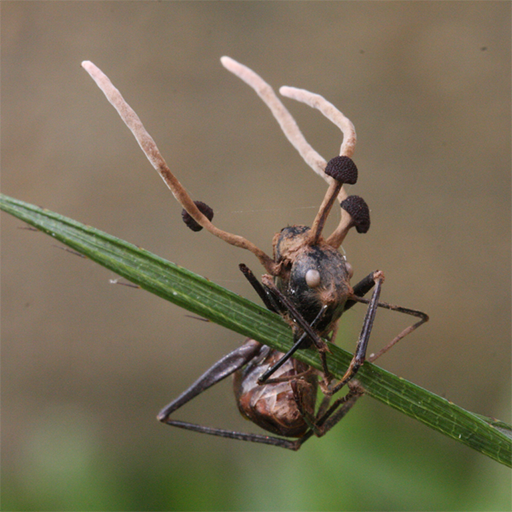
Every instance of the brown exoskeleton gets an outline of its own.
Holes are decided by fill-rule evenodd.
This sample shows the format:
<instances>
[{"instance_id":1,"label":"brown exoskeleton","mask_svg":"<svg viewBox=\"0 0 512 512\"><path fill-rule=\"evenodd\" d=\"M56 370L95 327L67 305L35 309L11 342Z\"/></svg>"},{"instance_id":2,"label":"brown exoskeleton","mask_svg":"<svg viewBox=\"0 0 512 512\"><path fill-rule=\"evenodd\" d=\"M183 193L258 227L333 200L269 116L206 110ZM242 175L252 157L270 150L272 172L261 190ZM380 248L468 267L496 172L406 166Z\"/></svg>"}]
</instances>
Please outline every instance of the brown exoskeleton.
<instances>
[{"instance_id":1,"label":"brown exoskeleton","mask_svg":"<svg viewBox=\"0 0 512 512\"><path fill-rule=\"evenodd\" d=\"M250 339L216 363L182 394L159 413L158 419L166 424L213 435L273 445L296 450L312 435L322 436L341 420L364 391L353 379L366 357L367 348L377 308L382 307L419 317L419 321L405 329L369 360L373 362L406 335L428 320L428 316L422 312L378 302L385 275L380 271L374 271L353 287L350 283L353 268L338 251L351 227L362 233L367 232L370 226L369 208L359 196L347 196L343 186L357 182L357 169L351 158L355 149L356 135L352 123L330 103L320 96L300 89L281 87L281 94L305 103L317 109L341 129L343 136L340 154L327 162L308 144L290 114L269 86L250 69L224 56L221 60L225 67L250 85L270 108L287 137L309 165L328 182L329 186L312 226L288 226L274 236L272 258L243 237L222 231L212 224L213 210L203 203L193 201L171 171L138 117L103 73L90 62L81 63L117 110L134 135L148 158L183 207L183 220L194 232L204 228L232 245L247 249L257 257L267 272L260 283L245 265L240 265L241 270L269 309L282 315L292 326L295 342L286 355ZM273 435L249 434L198 425L171 419L171 415L183 405L210 387L234 373L234 390L240 413ZM326 339L333 341L341 314L358 302L368 303L368 307L352 361L343 377L336 382L329 371L326 355L329 351ZM322 364L322 373L292 357L296 351L313 345L318 349ZM322 237L323 226L337 198L341 203L341 220L334 232L326 238ZM332 395L348 384L348 394L330 404ZM324 393L324 398L317 410L316 404L318 384ZM371 300L362 298L375 286Z\"/></svg>"}]
</instances>

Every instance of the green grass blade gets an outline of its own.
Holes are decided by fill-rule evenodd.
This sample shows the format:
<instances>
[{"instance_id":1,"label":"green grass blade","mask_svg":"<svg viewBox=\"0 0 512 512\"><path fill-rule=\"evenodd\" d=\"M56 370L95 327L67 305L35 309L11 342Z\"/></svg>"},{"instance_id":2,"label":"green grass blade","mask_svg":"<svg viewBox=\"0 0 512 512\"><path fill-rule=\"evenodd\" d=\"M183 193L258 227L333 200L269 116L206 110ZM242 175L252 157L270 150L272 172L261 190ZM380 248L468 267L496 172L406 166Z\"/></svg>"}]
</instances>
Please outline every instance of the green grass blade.
<instances>
[{"instance_id":1,"label":"green grass blade","mask_svg":"<svg viewBox=\"0 0 512 512\"><path fill-rule=\"evenodd\" d=\"M291 347L293 339L290 328L279 316L191 272L138 247L100 231L55 213L0 194L0 208L21 220L50 235L66 245L141 287L192 312L245 336L249 336L274 348L285 351ZM501 421L486 418L463 409L445 399L427 391L372 364L367 363L359 370L358 379L369 395L444 434L508 466L512 466L512 440L510 436L511 427ZM342 377L351 359L351 354L335 346L331 346L332 354L329 360L329 368L335 376ZM296 357L320 369L320 363L315 350L302 350Z\"/></svg>"}]
</instances>

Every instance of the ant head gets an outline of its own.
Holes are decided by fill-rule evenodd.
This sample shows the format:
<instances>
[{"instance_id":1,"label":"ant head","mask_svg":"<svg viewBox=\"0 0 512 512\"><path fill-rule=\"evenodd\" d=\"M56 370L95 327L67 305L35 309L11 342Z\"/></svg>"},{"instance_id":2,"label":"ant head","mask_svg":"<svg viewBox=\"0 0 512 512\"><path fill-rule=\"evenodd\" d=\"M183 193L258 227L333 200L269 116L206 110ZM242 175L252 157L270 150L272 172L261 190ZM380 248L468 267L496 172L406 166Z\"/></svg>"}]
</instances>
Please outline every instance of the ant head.
<instances>
[{"instance_id":1,"label":"ant head","mask_svg":"<svg viewBox=\"0 0 512 512\"><path fill-rule=\"evenodd\" d=\"M332 325L342 314L346 300L351 292L350 281L352 274L352 267L336 249L328 244L322 239L313 245L309 243L312 232L311 228L304 226L288 226L274 236L274 258L280 269L276 282L277 287L286 295L303 317L310 323L315 319L322 308L326 308L322 318L315 327L320 332L329 331Z\"/></svg>"}]
</instances>

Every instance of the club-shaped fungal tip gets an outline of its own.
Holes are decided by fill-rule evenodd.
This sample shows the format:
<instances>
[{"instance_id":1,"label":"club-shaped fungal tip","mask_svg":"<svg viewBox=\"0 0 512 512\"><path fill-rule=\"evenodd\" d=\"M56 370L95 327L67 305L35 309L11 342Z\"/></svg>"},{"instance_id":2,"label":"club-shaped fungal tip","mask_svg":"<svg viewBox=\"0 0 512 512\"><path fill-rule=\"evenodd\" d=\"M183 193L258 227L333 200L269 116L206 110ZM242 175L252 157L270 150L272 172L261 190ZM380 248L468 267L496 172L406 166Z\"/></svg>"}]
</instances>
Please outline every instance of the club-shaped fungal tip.
<instances>
[{"instance_id":1,"label":"club-shaped fungal tip","mask_svg":"<svg viewBox=\"0 0 512 512\"><path fill-rule=\"evenodd\" d=\"M356 227L357 233L366 233L370 227L370 214L368 206L364 199L359 196L351 195L341 202L341 208L347 212L352 218L351 224Z\"/></svg>"},{"instance_id":2,"label":"club-shaped fungal tip","mask_svg":"<svg viewBox=\"0 0 512 512\"><path fill-rule=\"evenodd\" d=\"M325 169L325 173L335 179L337 182L345 184L354 184L357 182L358 172L356 165L350 157L346 156L336 156L328 162Z\"/></svg>"},{"instance_id":3,"label":"club-shaped fungal tip","mask_svg":"<svg viewBox=\"0 0 512 512\"><path fill-rule=\"evenodd\" d=\"M197 223L187 211L184 208L182 211L182 221L186 224L188 228L195 232L202 231L203 227ZM210 221L213 219L214 213L212 208L203 202L199 201L193 201L201 213Z\"/></svg>"}]
</instances>

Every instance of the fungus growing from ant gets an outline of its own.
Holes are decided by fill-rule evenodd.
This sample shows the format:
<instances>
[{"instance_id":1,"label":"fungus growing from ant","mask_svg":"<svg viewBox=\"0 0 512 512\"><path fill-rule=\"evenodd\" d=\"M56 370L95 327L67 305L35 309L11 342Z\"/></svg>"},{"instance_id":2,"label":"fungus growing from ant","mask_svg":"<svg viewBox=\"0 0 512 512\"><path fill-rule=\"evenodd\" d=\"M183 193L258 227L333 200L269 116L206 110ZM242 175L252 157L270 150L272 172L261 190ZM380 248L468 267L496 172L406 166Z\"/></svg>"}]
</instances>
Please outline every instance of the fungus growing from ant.
<instances>
[{"instance_id":1,"label":"fungus growing from ant","mask_svg":"<svg viewBox=\"0 0 512 512\"><path fill-rule=\"evenodd\" d=\"M305 90L291 87L280 87L280 94L317 109L343 132L343 139L338 155L327 162L306 140L294 119L270 86L252 70L228 57L221 57L223 66L250 86L270 109L285 135L307 164L329 184L319 209L310 227L299 225L289 226L274 235L272 258L244 237L221 230L213 224L213 208L200 201L194 201L172 172L139 118L107 77L92 62L84 61L82 65L104 93L133 134L149 160L183 208L183 221L193 231L204 229L228 243L247 250L254 254L266 271L260 282L246 265L241 264L240 269L261 298L267 308L281 315L292 327L294 338L293 348L284 354L250 339L217 362L176 399L167 405L157 416L160 421L169 425L218 436L267 444L297 450L313 435L322 436L340 421L365 391L354 379L364 360L374 361L405 336L429 319L423 312L379 302L384 276L381 271L373 271L353 286L349 283L353 273L352 267L338 250L353 227L359 233L366 233L370 226L369 208L361 197L347 194L344 185L357 183L358 171L352 159L356 142L356 133L352 122L323 97ZM230 375L234 375L234 390L238 408L244 416L273 435L266 435L237 432L175 420L171 415L181 406ZM340 317L358 302L368 304L362 327L350 366L337 382L330 373L327 358L329 341L334 341ZM376 354L365 358L376 312L380 307L419 317L419 321L403 330ZM321 360L323 370L319 371L293 358L296 351L315 346ZM340 223L327 238L322 235L327 218L337 201L340 209ZM331 397L347 384L348 390L346 395L331 402ZM324 395L318 408L316 403L318 385ZM362 297L373 289L370 301Z\"/></svg>"}]
</instances>

